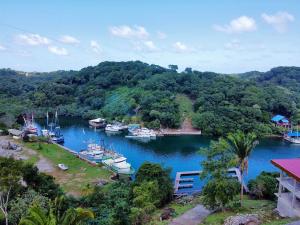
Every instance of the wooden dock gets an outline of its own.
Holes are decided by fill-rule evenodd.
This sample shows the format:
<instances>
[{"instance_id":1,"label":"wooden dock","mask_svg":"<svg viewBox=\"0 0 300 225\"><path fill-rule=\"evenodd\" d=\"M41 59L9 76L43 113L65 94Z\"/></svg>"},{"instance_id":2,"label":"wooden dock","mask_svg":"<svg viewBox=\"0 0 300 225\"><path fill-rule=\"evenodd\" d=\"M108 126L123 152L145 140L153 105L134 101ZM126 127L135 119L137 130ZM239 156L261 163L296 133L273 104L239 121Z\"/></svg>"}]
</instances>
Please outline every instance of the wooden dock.
<instances>
[{"instance_id":1,"label":"wooden dock","mask_svg":"<svg viewBox=\"0 0 300 225\"><path fill-rule=\"evenodd\" d=\"M174 195L177 196L183 196L191 194L200 192L202 190L189 190L183 191L183 189L188 189L193 188L193 186L194 178L183 178L181 177L188 176L192 176L201 175L199 174L203 171L184 171L180 172L177 172L176 175L174 186ZM232 177L237 178L238 182L243 184L243 185L245 192L249 192L249 190L246 184L242 181L241 174L239 169L234 167L229 169L228 170L228 175L230 175ZM181 183L185 183L186 184L181 184ZM190 182L192 183L187 183ZM180 192L179 190L180 188Z\"/></svg>"},{"instance_id":2,"label":"wooden dock","mask_svg":"<svg viewBox=\"0 0 300 225\"><path fill-rule=\"evenodd\" d=\"M178 190L181 189L189 188L193 188L193 183L185 184L181 184L179 183L186 182L194 182L194 178L180 178L183 176L189 176L200 175L201 171L183 171L181 172L177 172L176 175L174 187L174 195L179 196L183 195L187 195L187 192L191 192L190 191L179 193Z\"/></svg>"}]
</instances>

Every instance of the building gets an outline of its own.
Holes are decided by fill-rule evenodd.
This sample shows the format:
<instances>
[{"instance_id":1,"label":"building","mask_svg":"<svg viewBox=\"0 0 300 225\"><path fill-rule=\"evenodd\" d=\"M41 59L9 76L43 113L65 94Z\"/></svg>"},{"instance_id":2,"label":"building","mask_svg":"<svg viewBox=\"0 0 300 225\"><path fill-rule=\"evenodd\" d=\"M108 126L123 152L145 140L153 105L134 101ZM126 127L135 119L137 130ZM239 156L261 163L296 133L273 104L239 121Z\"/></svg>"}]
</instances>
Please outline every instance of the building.
<instances>
[{"instance_id":1,"label":"building","mask_svg":"<svg viewBox=\"0 0 300 225\"><path fill-rule=\"evenodd\" d=\"M280 169L280 177L278 178L279 184L278 193L276 193L277 199L278 197L277 204L277 209L280 215L286 217L300 217L300 157L295 159L277 159L271 160L271 163Z\"/></svg>"},{"instance_id":2,"label":"building","mask_svg":"<svg viewBox=\"0 0 300 225\"><path fill-rule=\"evenodd\" d=\"M289 127L290 123L288 119L285 117L281 115L276 115L272 117L271 121L274 123L278 126L287 127Z\"/></svg>"}]
</instances>

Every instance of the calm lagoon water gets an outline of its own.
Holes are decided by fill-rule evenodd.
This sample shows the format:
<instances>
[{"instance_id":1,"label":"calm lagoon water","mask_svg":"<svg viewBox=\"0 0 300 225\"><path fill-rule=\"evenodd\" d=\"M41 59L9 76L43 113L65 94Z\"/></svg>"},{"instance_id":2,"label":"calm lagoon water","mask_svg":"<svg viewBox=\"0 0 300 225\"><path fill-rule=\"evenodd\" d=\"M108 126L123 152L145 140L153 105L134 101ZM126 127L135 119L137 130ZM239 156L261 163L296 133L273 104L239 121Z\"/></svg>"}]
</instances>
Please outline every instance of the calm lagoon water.
<instances>
[{"instance_id":1,"label":"calm lagoon water","mask_svg":"<svg viewBox=\"0 0 300 225\"><path fill-rule=\"evenodd\" d=\"M211 139L204 136L174 136L160 137L156 140L148 143L143 143L136 141L127 139L122 135L108 135L103 131L96 131L88 126L88 121L77 119L61 119L60 122L62 132L65 138L65 146L71 149L78 151L85 149L89 139L99 144L103 141L106 147L111 148L124 155L132 166L137 170L142 163L146 161L159 163L166 167L172 167L172 178L175 177L176 172L190 170L201 170L200 162L205 158L198 153L200 147L207 147ZM261 139L259 144L252 153L249 160L249 168L248 173L245 177L246 181L255 177L262 171L277 171L275 167L270 163L270 159L283 158L291 158L300 157L300 145L291 144L286 142L279 138ZM40 127L44 126L43 121L40 121Z\"/></svg>"}]
</instances>

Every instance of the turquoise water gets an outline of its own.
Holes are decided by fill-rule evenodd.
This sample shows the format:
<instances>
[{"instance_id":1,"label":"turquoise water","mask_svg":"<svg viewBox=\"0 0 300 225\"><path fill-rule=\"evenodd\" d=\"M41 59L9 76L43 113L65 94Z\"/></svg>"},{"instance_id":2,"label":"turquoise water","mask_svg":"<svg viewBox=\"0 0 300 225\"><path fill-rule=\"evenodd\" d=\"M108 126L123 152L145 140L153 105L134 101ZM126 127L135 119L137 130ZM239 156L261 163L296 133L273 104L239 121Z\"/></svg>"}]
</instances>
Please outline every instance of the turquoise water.
<instances>
[{"instance_id":1,"label":"turquoise water","mask_svg":"<svg viewBox=\"0 0 300 225\"><path fill-rule=\"evenodd\" d=\"M146 161L159 163L166 167L172 167L172 178L175 177L176 172L190 170L201 170L200 162L205 158L199 154L198 155L199 148L208 146L211 139L204 136L176 136L160 137L156 140L148 143L143 143L136 141L127 139L122 135L108 135L102 131L96 131L88 126L88 122L80 119L63 119L60 123L65 140L65 146L74 150L79 151L86 148L87 142L90 140L94 140L95 142L100 144L101 140L104 140L105 147L111 148L124 155L136 170L137 170L142 163ZM262 171L277 171L275 167L270 163L270 159L283 158L291 158L300 157L300 145L291 144L286 142L279 138L269 138L261 140L259 144L252 153L249 160L249 168L248 173L245 177L246 181L255 177Z\"/></svg>"}]
</instances>

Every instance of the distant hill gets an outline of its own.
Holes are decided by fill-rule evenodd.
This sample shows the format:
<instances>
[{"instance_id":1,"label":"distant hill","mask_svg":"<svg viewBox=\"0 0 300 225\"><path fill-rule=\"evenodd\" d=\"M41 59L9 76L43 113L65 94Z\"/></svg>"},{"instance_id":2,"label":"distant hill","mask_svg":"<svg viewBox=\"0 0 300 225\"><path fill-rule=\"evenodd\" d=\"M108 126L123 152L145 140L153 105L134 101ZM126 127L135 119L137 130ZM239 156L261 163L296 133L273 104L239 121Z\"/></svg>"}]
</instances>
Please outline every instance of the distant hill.
<instances>
[{"instance_id":1,"label":"distant hill","mask_svg":"<svg viewBox=\"0 0 300 225\"><path fill-rule=\"evenodd\" d=\"M128 62L103 62L97 65L84 68L79 71L56 71L48 73L41 73L37 72L27 73L5 69L0 70L0 115L5 113L16 115L33 110L36 115L44 116L46 111L52 111L58 107L61 115L72 116L81 116L85 118L91 118L102 116L110 120L123 120L129 122L143 122L146 126L154 128L165 127L179 127L183 120L182 105L178 103L178 96L186 96L193 105L188 107L195 127L202 129L203 133L215 135L222 135L236 130L253 131L259 134L267 134L278 132L270 122L270 117L274 114L279 113L291 118L297 123L300 119L299 111L300 107L300 67L278 67L266 72L253 71L232 76L210 72L201 72L190 69L181 73L177 72L175 65L170 69L137 61Z\"/></svg>"}]
</instances>

